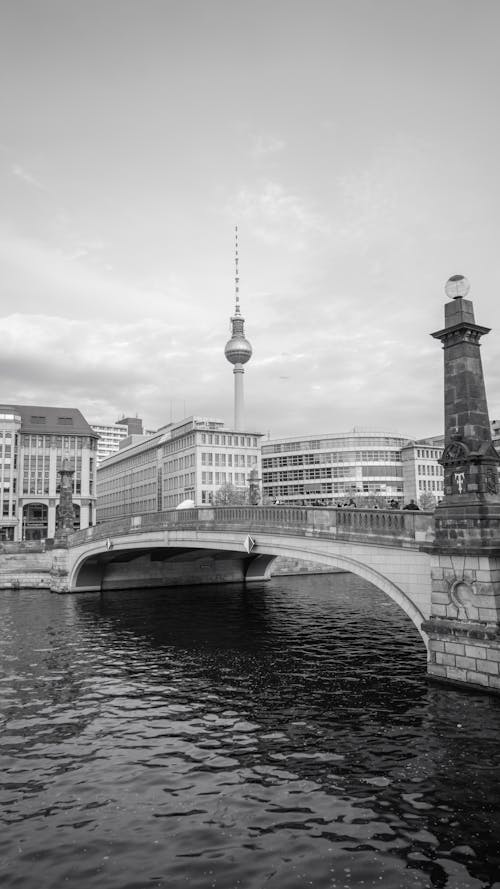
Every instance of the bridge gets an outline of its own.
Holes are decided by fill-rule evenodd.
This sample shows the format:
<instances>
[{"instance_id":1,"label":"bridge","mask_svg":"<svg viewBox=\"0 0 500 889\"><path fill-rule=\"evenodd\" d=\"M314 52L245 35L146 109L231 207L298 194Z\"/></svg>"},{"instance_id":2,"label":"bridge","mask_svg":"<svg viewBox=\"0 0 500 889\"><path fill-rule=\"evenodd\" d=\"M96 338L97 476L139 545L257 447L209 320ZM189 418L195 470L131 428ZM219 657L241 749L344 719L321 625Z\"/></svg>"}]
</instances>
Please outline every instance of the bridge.
<instances>
[{"instance_id":1,"label":"bridge","mask_svg":"<svg viewBox=\"0 0 500 889\"><path fill-rule=\"evenodd\" d=\"M421 625L430 617L431 595L430 555L420 547L434 540L433 513L367 509L327 509L274 506L262 507L205 507L126 517L73 533L68 540L67 573L60 575L60 591L76 592L200 583L268 581L272 572L272 563L278 555L297 558L359 575L383 591L407 613L427 643L427 635Z\"/></svg>"},{"instance_id":2,"label":"bridge","mask_svg":"<svg viewBox=\"0 0 500 889\"><path fill-rule=\"evenodd\" d=\"M68 534L62 536L52 561L51 588L58 592L232 581L256 582L267 579L276 556L290 556L358 574L386 593L407 613L428 645L428 675L442 681L500 692L500 455L493 446L480 353L480 338L490 330L475 323L472 303L466 297L470 286L461 275L451 277L446 286L445 327L431 335L442 342L444 351L445 446L441 460L444 470L444 497L434 514L404 511L278 507L207 507L128 517L70 534L71 502L67 503Z\"/></svg>"}]
</instances>

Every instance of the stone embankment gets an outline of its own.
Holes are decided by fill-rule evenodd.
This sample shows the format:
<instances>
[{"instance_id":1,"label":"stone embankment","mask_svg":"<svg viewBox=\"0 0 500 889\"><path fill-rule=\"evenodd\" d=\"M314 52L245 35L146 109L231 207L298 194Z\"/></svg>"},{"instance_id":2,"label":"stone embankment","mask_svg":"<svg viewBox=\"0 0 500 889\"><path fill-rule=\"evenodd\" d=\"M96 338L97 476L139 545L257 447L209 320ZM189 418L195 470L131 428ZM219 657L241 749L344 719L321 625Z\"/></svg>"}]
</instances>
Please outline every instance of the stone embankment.
<instances>
[{"instance_id":1,"label":"stone embankment","mask_svg":"<svg viewBox=\"0 0 500 889\"><path fill-rule=\"evenodd\" d=\"M65 560L66 551L52 546L45 541L35 542L11 543L0 543L0 589L11 589L30 588L49 589L53 588L54 572L58 570L58 563Z\"/></svg>"},{"instance_id":2,"label":"stone embankment","mask_svg":"<svg viewBox=\"0 0 500 889\"><path fill-rule=\"evenodd\" d=\"M330 566L290 557L279 556L275 560L271 568L271 576L283 576L298 575L319 574L346 573L339 569L333 568Z\"/></svg>"}]
</instances>

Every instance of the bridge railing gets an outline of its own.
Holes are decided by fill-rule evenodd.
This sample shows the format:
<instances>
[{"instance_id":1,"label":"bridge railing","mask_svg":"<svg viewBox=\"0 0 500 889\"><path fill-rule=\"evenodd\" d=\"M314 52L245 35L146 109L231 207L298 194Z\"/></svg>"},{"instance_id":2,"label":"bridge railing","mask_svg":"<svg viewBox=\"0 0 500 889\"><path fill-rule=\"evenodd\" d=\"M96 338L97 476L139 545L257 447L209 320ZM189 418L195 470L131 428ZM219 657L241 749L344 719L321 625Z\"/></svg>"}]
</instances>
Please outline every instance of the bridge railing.
<instances>
[{"instance_id":1,"label":"bridge railing","mask_svg":"<svg viewBox=\"0 0 500 889\"><path fill-rule=\"evenodd\" d=\"M173 510L117 518L74 533L69 538L70 546L111 538L115 536L174 529L193 529L228 530L240 528L249 534L264 530L282 534L290 531L301 536L318 536L363 542L377 542L395 546L414 545L432 540L434 535L434 513L389 510L334 508L317 508L285 506L236 506L208 507Z\"/></svg>"}]
</instances>

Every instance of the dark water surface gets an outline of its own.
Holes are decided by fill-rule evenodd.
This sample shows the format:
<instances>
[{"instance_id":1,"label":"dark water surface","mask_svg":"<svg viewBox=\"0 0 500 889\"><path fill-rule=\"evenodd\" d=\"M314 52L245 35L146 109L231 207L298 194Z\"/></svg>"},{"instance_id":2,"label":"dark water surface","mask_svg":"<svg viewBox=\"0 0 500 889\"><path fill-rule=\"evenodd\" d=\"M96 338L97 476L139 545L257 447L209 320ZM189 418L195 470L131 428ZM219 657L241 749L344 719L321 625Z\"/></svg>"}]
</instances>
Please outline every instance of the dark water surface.
<instances>
[{"instance_id":1,"label":"dark water surface","mask_svg":"<svg viewBox=\"0 0 500 889\"><path fill-rule=\"evenodd\" d=\"M424 644L404 613L370 585L350 575L280 578L259 587L220 586L60 597L36 591L0 591L0 781L0 886L16 889L189 887L193 889L277 889L367 887L446 887L450 889L500 888L500 699L426 684Z\"/></svg>"}]
</instances>

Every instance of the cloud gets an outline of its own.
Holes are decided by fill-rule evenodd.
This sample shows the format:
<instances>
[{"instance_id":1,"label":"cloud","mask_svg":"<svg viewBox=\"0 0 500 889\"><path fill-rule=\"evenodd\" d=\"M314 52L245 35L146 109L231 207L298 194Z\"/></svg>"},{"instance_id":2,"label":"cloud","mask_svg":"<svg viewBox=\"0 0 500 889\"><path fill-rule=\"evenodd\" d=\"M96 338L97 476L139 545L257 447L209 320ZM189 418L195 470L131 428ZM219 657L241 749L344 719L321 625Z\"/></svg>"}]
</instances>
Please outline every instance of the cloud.
<instances>
[{"instance_id":1,"label":"cloud","mask_svg":"<svg viewBox=\"0 0 500 889\"><path fill-rule=\"evenodd\" d=\"M19 179L23 182L31 186L41 190L46 191L46 186L41 183L36 177L19 164L12 164L11 171L12 175Z\"/></svg>"},{"instance_id":2,"label":"cloud","mask_svg":"<svg viewBox=\"0 0 500 889\"><path fill-rule=\"evenodd\" d=\"M266 156L282 152L286 148L286 143L282 140L273 136L260 134L253 136L252 155L257 158L262 158Z\"/></svg>"},{"instance_id":3,"label":"cloud","mask_svg":"<svg viewBox=\"0 0 500 889\"><path fill-rule=\"evenodd\" d=\"M3 276L3 312L23 310L28 314L37 314L42 304L48 316L68 313L77 318L94 318L94 323L118 317L123 320L160 314L168 317L173 325L188 325L191 321L187 294L182 291L182 281L178 278L166 279L163 287L149 287L114 274L104 257L97 263L94 256L105 253L104 246L98 239L77 242L73 248L50 245L41 240L19 235L6 227L0 227L0 260ZM202 307L200 314L204 321L207 313Z\"/></svg>"},{"instance_id":4,"label":"cloud","mask_svg":"<svg viewBox=\"0 0 500 889\"><path fill-rule=\"evenodd\" d=\"M277 182L267 181L257 190L243 185L229 203L228 208L232 218L243 219L252 228L254 235L270 244L281 243L295 249L304 248L310 236L324 236L329 234L331 229L329 221L299 196L291 192L287 192L283 186Z\"/></svg>"},{"instance_id":5,"label":"cloud","mask_svg":"<svg viewBox=\"0 0 500 889\"><path fill-rule=\"evenodd\" d=\"M121 412L138 412L146 419L148 427L158 427L169 419L170 401L175 400L191 412L221 416L221 402L230 408L232 400L232 376L220 345L217 356L206 354L205 348L193 349L190 339L181 334L178 326L164 319L139 317L133 322L117 318L113 321L78 320L56 316L13 314L1 318L3 346L0 356L0 377L2 381L2 400L9 402L78 406L89 421L111 421Z\"/></svg>"}]
</instances>

